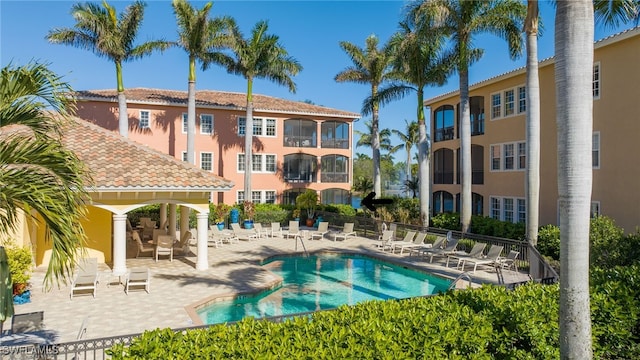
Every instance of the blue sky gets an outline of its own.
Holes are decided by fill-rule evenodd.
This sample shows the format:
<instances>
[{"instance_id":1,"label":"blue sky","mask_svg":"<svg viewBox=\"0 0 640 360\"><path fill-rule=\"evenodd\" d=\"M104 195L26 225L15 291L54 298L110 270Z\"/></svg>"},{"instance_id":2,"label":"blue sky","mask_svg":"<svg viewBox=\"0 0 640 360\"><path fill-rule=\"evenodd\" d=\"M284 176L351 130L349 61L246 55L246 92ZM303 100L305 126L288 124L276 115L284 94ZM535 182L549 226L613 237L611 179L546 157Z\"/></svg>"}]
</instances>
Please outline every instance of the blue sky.
<instances>
[{"instance_id":1,"label":"blue sky","mask_svg":"<svg viewBox=\"0 0 640 360\"><path fill-rule=\"evenodd\" d=\"M378 36L383 43L397 30L397 24L401 20L404 1L228 1L214 1L211 13L214 17L224 15L233 16L246 37L257 20L268 20L270 33L278 35L282 44L305 68L295 79L297 91L294 95L285 88L263 80L255 81L253 92L299 101L310 100L319 105L360 113L363 99L369 95L369 86L334 82L334 76L350 64L350 60L338 45L340 41L348 41L362 47L366 38L371 34ZM70 10L75 1L15 1L1 0L0 5L0 59L3 67L10 63L21 65L33 60L47 63L77 90L116 88L115 67L108 59L99 58L91 52L64 45L49 44L45 39L47 32L56 27L73 27L74 23ZM188 58L183 50L175 48L123 65L123 80L126 88L140 87L187 90ZM505 41L492 35L477 37L474 44L486 50L483 58L470 68L470 83L474 83L525 65L525 56L513 61L509 58ZM177 27L170 0L147 1L143 24L137 42L162 38L173 41L177 38ZM227 74L224 69L214 67L204 72L198 69L196 88L204 89L245 92L247 83L243 78ZM381 127L404 130L406 120L413 121L416 117L416 96L412 94L402 100L383 107L380 112ZM545 32L539 41L539 60L553 55L553 9L549 2L540 2ZM425 99L458 89L458 79L453 75L443 87L425 89ZM119 13L132 1L114 1L110 2ZM596 28L596 40L616 31ZM364 117L355 123L355 129L363 132L365 121L371 117ZM395 156L397 161L405 161L406 153L400 152ZM194 7L201 8L206 2L192 1ZM371 155L369 149L359 148L355 151ZM399 144L399 139L392 138L393 145Z\"/></svg>"}]
</instances>

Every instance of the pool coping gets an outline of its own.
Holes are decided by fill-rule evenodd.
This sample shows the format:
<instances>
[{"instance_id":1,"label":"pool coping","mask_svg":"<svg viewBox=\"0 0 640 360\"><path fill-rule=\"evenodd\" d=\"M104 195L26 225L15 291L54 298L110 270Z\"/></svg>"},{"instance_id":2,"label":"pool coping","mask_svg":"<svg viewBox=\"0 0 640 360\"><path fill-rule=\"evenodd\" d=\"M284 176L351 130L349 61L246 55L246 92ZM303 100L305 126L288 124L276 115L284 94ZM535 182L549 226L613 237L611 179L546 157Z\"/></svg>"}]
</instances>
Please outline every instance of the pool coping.
<instances>
[{"instance_id":1,"label":"pool coping","mask_svg":"<svg viewBox=\"0 0 640 360\"><path fill-rule=\"evenodd\" d=\"M284 279L263 266L273 259L287 257L294 257L301 256L301 252L289 252L268 256L256 261L248 261L248 264L257 265L261 271L266 271L276 279L254 289L247 291L231 291L220 294L212 295L183 307L195 326L200 326L207 325L202 320L198 314L198 310L211 304L224 301L234 300L243 296L254 296L266 291L274 290L282 284ZM386 262L409 269L429 274L444 279L454 281L453 277L426 267L418 266L414 263L404 261L400 261L396 258L384 256L378 256L383 254L350 250L330 250L323 249L307 253L310 256L321 254L366 256L377 260Z\"/></svg>"}]
</instances>

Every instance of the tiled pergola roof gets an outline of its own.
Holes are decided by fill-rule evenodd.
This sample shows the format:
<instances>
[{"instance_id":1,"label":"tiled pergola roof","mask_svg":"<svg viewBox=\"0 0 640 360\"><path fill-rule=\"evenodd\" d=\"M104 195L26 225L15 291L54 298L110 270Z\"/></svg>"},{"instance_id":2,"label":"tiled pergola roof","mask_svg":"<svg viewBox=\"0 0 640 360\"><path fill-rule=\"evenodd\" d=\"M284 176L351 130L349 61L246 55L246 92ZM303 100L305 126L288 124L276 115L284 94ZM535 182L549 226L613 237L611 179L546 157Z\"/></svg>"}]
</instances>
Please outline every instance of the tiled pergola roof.
<instances>
[{"instance_id":1,"label":"tiled pergola roof","mask_svg":"<svg viewBox=\"0 0 640 360\"><path fill-rule=\"evenodd\" d=\"M271 112L291 114L324 116L356 119L361 117L360 114L306 103L257 94L253 94L254 112ZM187 106L187 91L141 88L125 89L127 102L133 102L158 105ZM206 90L196 90L196 107L246 111L246 94L242 93ZM110 101L117 102L117 93L115 89L89 90L76 92L76 97L81 101Z\"/></svg>"},{"instance_id":2,"label":"tiled pergola roof","mask_svg":"<svg viewBox=\"0 0 640 360\"><path fill-rule=\"evenodd\" d=\"M76 154L88 167L93 178L95 188L90 190L97 191L199 191L225 191L230 189L233 185L230 181L146 146L124 138L117 133L113 132L79 119L74 119L73 125L65 127L62 139L65 146Z\"/></svg>"}]
</instances>

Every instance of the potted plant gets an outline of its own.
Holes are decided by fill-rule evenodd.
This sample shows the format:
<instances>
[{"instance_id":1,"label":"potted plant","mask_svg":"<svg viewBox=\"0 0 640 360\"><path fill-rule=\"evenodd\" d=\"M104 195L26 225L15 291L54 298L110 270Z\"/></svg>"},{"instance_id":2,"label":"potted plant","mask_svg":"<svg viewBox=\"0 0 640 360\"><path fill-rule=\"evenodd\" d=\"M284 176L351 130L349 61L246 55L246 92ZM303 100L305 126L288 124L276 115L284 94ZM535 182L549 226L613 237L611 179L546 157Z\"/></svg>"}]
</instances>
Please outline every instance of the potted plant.
<instances>
[{"instance_id":1,"label":"potted plant","mask_svg":"<svg viewBox=\"0 0 640 360\"><path fill-rule=\"evenodd\" d=\"M296 199L296 203L297 207L301 209L305 209L307 214L307 219L306 226L312 226L314 221L314 216L318 201L318 196L315 190L307 189L304 193L300 194Z\"/></svg>"},{"instance_id":2,"label":"potted plant","mask_svg":"<svg viewBox=\"0 0 640 360\"><path fill-rule=\"evenodd\" d=\"M33 269L32 253L28 247L20 247L10 243L5 248L7 254L9 266L13 284L13 296L22 296L28 298L30 295L27 290Z\"/></svg>"},{"instance_id":3,"label":"potted plant","mask_svg":"<svg viewBox=\"0 0 640 360\"><path fill-rule=\"evenodd\" d=\"M215 206L214 210L215 218L215 222L217 226L220 230L224 229L225 224L224 222L230 210L231 206L221 202Z\"/></svg>"},{"instance_id":4,"label":"potted plant","mask_svg":"<svg viewBox=\"0 0 640 360\"><path fill-rule=\"evenodd\" d=\"M292 212L292 216L295 221L299 221L300 219L300 212L301 212L299 208L295 208Z\"/></svg>"},{"instance_id":5,"label":"potted plant","mask_svg":"<svg viewBox=\"0 0 640 360\"><path fill-rule=\"evenodd\" d=\"M253 227L253 219L255 215L255 205L252 201L245 200L243 204L244 216L245 217L244 224L245 229L252 229Z\"/></svg>"}]
</instances>

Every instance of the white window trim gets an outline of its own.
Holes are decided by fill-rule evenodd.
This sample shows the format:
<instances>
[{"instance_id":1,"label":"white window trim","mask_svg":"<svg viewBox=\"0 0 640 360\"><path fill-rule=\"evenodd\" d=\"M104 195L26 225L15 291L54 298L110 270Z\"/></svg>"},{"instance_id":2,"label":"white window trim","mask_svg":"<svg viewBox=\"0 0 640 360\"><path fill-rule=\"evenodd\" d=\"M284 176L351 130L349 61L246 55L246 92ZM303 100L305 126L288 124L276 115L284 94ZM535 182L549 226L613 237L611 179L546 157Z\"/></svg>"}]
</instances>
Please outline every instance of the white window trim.
<instances>
[{"instance_id":1,"label":"white window trim","mask_svg":"<svg viewBox=\"0 0 640 360\"><path fill-rule=\"evenodd\" d=\"M181 158L182 161L186 162L188 161L187 156L188 156L187 151L182 151L181 154L182 157Z\"/></svg>"},{"instance_id":2,"label":"white window trim","mask_svg":"<svg viewBox=\"0 0 640 360\"><path fill-rule=\"evenodd\" d=\"M602 150L601 141L601 135L600 131L594 131L592 135L592 145L593 143L593 137L597 135L598 139L598 145L597 154L598 152L597 166L592 166L593 169L600 169L601 161L601 148ZM592 157L593 155L593 150L594 152L593 145L592 146ZM592 165L593 163L593 157L592 159Z\"/></svg>"},{"instance_id":3,"label":"white window trim","mask_svg":"<svg viewBox=\"0 0 640 360\"><path fill-rule=\"evenodd\" d=\"M266 203L266 193L269 192L273 192L275 193L274 204L277 203L277 191L274 189L259 189L261 190L252 189L252 192L259 192L260 194L260 198L258 202L253 202L256 203L262 203L260 204ZM244 201L245 200L240 200L239 195L239 193L244 193L244 190L237 190L236 193L236 202Z\"/></svg>"},{"instance_id":4,"label":"white window trim","mask_svg":"<svg viewBox=\"0 0 640 360\"><path fill-rule=\"evenodd\" d=\"M519 88L525 88L525 110L527 105L526 102L526 84L521 84L513 87L503 89L499 91L494 92L489 95L491 121L496 120L506 119L522 115L526 113L526 111L522 112L520 111L519 102ZM513 113L509 115L505 115L506 109L506 92L513 91L514 95L513 109ZM493 117L493 96L497 94L500 95L500 112L499 116Z\"/></svg>"},{"instance_id":5,"label":"white window trim","mask_svg":"<svg viewBox=\"0 0 640 360\"><path fill-rule=\"evenodd\" d=\"M212 114L200 114L199 118L200 120L200 134L203 135L211 135L213 134L214 122L214 115ZM205 132L203 131L202 122L202 117L204 116L210 116L211 118L211 132Z\"/></svg>"},{"instance_id":6,"label":"white window trim","mask_svg":"<svg viewBox=\"0 0 640 360\"><path fill-rule=\"evenodd\" d=\"M214 159L213 152L200 152L200 169L205 171L212 172L213 172L214 166ZM211 170L207 170L203 168L203 154L210 154L211 156Z\"/></svg>"},{"instance_id":7,"label":"white window trim","mask_svg":"<svg viewBox=\"0 0 640 360\"><path fill-rule=\"evenodd\" d=\"M594 61L592 74L596 73L595 72L596 68L598 69L598 78L597 82L598 86L598 94L593 96L593 100L597 100L600 99L602 91L602 69L601 64L598 60L597 62L595 62ZM596 83L596 80L593 80L593 75L592 76L592 94L593 92L593 84Z\"/></svg>"},{"instance_id":8,"label":"white window trim","mask_svg":"<svg viewBox=\"0 0 640 360\"><path fill-rule=\"evenodd\" d=\"M262 134L260 135L253 134L255 137L259 137L276 138L278 133L278 123L277 119L273 118L269 118L257 117L253 116L254 122L254 126L255 124L255 120L259 119L260 121L261 119L262 127ZM266 135L267 131L267 120L274 120L275 124L274 135ZM246 135L244 134L240 134L239 130L240 128L240 120L244 118L245 124L245 134L246 132L246 117L242 116L239 116L237 122L238 131L237 135L243 137Z\"/></svg>"},{"instance_id":9,"label":"white window trim","mask_svg":"<svg viewBox=\"0 0 640 360\"><path fill-rule=\"evenodd\" d=\"M277 163L278 161L277 154L267 153L260 153L258 154L254 153L251 155L256 156L261 156L262 158L262 170L258 171L252 169L252 173L256 173L275 174L277 171ZM276 167L275 171L266 171L266 158L270 155L271 155L275 157L275 163ZM236 169L237 173L242 173L246 172L244 170L240 170L240 156L245 154L243 153L237 153L236 160Z\"/></svg>"},{"instance_id":10,"label":"white window trim","mask_svg":"<svg viewBox=\"0 0 640 360\"><path fill-rule=\"evenodd\" d=\"M518 206L518 200L526 201L526 199L521 197L503 196L489 196L489 217L494 218L492 217L493 213L493 199L498 199L500 206L500 215L498 220L502 221L506 221L505 218L505 199L511 199L513 207L512 208L513 223L518 223L519 215L520 214ZM525 209L525 219L526 217L526 207Z\"/></svg>"},{"instance_id":11,"label":"white window trim","mask_svg":"<svg viewBox=\"0 0 640 360\"><path fill-rule=\"evenodd\" d=\"M521 85L523 86L518 86L514 89L516 89L516 110L515 114L521 114L526 113L527 105L528 105L526 100L527 98L527 90L526 85ZM523 111L520 110L520 94L519 89L523 88L525 92L524 104L525 110Z\"/></svg>"},{"instance_id":12,"label":"white window trim","mask_svg":"<svg viewBox=\"0 0 640 360\"><path fill-rule=\"evenodd\" d=\"M489 151L488 162L489 160L488 168L490 172L521 172L526 170L526 168L519 168L519 162L518 143L525 143L526 147L526 141L520 140L521 141L516 141L500 143L490 144L489 147ZM504 169L505 153L504 147L509 144L512 144L514 148L514 169ZM500 169L493 169L492 165L493 163L492 152L491 150L493 146L499 146L500 150Z\"/></svg>"},{"instance_id":13,"label":"white window trim","mask_svg":"<svg viewBox=\"0 0 640 360\"><path fill-rule=\"evenodd\" d=\"M596 216L600 216L602 214L601 203L600 201L591 201L590 206L590 217L593 218L595 217L593 213L592 211L594 205L597 205L598 212L599 213L595 214Z\"/></svg>"},{"instance_id":14,"label":"white window trim","mask_svg":"<svg viewBox=\"0 0 640 360\"><path fill-rule=\"evenodd\" d=\"M149 110L139 110L139 122L138 124L141 129L150 129L151 125L151 111ZM145 126L141 126L142 118L142 113L144 112L148 114L147 125Z\"/></svg>"},{"instance_id":15,"label":"white window trim","mask_svg":"<svg viewBox=\"0 0 640 360\"><path fill-rule=\"evenodd\" d=\"M188 114L186 113L182 113L181 118L181 128L182 134L186 134L189 132L184 129L187 128L188 128Z\"/></svg>"}]
</instances>

